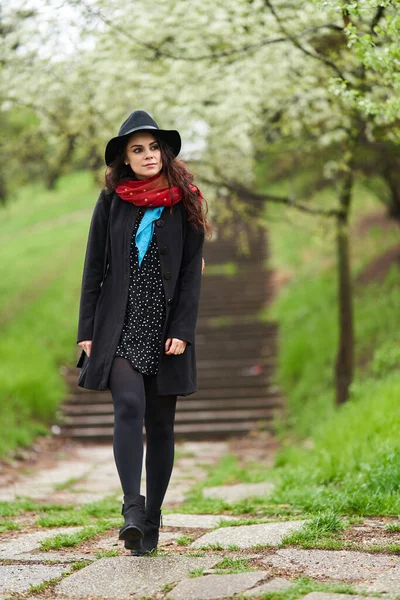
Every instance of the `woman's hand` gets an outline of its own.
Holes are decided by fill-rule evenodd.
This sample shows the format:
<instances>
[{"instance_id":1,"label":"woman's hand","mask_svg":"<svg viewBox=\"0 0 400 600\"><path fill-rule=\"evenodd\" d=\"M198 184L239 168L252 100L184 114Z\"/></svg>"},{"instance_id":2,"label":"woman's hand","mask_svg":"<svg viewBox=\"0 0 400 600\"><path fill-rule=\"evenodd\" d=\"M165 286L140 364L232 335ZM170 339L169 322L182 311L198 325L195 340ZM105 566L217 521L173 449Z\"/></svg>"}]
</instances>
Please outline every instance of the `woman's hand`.
<instances>
[{"instance_id":1,"label":"woman's hand","mask_svg":"<svg viewBox=\"0 0 400 600\"><path fill-rule=\"evenodd\" d=\"M165 353L169 355L177 355L182 354L185 350L187 343L188 342L175 338L168 338L165 343Z\"/></svg>"},{"instance_id":2,"label":"woman's hand","mask_svg":"<svg viewBox=\"0 0 400 600\"><path fill-rule=\"evenodd\" d=\"M91 350L92 345L92 341L82 341L77 344L86 352L86 353L89 358Z\"/></svg>"}]
</instances>

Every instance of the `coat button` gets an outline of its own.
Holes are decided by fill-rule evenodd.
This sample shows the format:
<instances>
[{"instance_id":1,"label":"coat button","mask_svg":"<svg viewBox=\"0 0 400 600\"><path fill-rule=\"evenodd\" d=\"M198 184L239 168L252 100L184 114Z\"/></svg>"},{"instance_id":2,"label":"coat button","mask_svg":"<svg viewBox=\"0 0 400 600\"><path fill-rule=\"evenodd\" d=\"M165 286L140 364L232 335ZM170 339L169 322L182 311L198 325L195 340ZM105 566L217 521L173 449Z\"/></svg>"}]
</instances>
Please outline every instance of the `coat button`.
<instances>
[{"instance_id":1,"label":"coat button","mask_svg":"<svg viewBox=\"0 0 400 600\"><path fill-rule=\"evenodd\" d=\"M139 216L142 216L144 214L144 210L141 208L139 208L138 213Z\"/></svg>"},{"instance_id":2,"label":"coat button","mask_svg":"<svg viewBox=\"0 0 400 600\"><path fill-rule=\"evenodd\" d=\"M173 301L173 298L168 298L167 303L168 305L172 305Z\"/></svg>"},{"instance_id":3,"label":"coat button","mask_svg":"<svg viewBox=\"0 0 400 600\"><path fill-rule=\"evenodd\" d=\"M159 227L163 227L164 225L164 220L162 219L158 219L156 222L156 226Z\"/></svg>"},{"instance_id":4,"label":"coat button","mask_svg":"<svg viewBox=\"0 0 400 600\"><path fill-rule=\"evenodd\" d=\"M171 279L172 276L170 272L168 271L167 270L164 274L164 279L168 280Z\"/></svg>"},{"instance_id":5,"label":"coat button","mask_svg":"<svg viewBox=\"0 0 400 600\"><path fill-rule=\"evenodd\" d=\"M164 245L165 246L161 246L160 251L160 252L162 255L166 255L168 252L168 247Z\"/></svg>"}]
</instances>

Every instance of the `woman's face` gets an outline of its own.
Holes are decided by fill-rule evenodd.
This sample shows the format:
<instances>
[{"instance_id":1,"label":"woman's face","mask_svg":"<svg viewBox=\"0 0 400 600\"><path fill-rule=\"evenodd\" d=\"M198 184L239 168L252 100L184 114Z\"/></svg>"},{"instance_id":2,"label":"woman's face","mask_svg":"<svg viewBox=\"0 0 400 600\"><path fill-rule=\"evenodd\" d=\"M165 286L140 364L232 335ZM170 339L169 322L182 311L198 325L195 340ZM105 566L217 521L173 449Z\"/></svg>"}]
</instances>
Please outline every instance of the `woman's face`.
<instances>
[{"instance_id":1,"label":"woman's face","mask_svg":"<svg viewBox=\"0 0 400 600\"><path fill-rule=\"evenodd\" d=\"M126 147L125 156L125 163L130 165L132 170L138 179L147 179L154 176L161 171L162 167L161 151L158 143L152 134L148 132L142 131L133 134L129 139Z\"/></svg>"}]
</instances>

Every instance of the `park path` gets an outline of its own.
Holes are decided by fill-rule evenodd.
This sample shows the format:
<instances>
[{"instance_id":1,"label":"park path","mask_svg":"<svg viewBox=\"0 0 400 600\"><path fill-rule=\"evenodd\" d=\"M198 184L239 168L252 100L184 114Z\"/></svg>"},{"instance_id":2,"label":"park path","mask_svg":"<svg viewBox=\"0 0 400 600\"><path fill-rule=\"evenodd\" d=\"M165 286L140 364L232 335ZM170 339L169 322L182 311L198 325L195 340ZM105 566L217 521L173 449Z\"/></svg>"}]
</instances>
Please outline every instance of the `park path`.
<instances>
[{"instance_id":1,"label":"park path","mask_svg":"<svg viewBox=\"0 0 400 600\"><path fill-rule=\"evenodd\" d=\"M38 521L51 514L62 515L63 504L75 516L87 507L100 509L105 498L115 498L112 504L119 508L121 496L110 445L94 445L68 444L47 452L33 468L3 469L0 473L1 530L0 553L0 600L10 599L101 600L107 598L122 600L135 598L159 600L218 600L236 597L263 597L272 593L310 600L346 600L384 593L385 597L394 598L400 594L400 559L393 551L371 552L373 546L384 542L385 522L381 519L366 519L353 526L352 532L365 542L365 551L304 549L294 545L282 547L284 537L304 527L307 520L300 515L295 519L258 519L254 524L242 524L238 514L230 514L228 507L250 497L267 497L273 486L270 482L246 484L242 483L205 488L201 492L205 499L225 502L223 514L203 514L178 512L185 497L195 484L204 480L209 469L229 453L236 453L244 460L261 460L266 466L272 463L274 444L268 437L250 438L245 440L182 442L178 444L176 464L166 500L159 555L133 559L116 538L121 517L110 513L113 524L101 532L95 530L78 544L70 546L50 544L46 551L43 547L56 536L87 531L86 526L39 526ZM57 511L45 509L50 503L58 505ZM29 499L36 505L21 504L21 498ZM19 529L11 529L10 522Z\"/></svg>"}]
</instances>

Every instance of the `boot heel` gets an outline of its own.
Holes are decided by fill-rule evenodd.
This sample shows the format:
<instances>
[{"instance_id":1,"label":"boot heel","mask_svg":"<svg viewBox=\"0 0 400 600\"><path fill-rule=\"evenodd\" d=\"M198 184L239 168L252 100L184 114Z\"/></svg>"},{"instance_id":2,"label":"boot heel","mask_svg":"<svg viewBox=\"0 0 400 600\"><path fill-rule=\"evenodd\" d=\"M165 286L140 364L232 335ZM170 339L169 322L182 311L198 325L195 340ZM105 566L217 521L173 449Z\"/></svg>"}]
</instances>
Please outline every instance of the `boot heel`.
<instances>
[{"instance_id":1,"label":"boot heel","mask_svg":"<svg viewBox=\"0 0 400 600\"><path fill-rule=\"evenodd\" d=\"M122 510L124 518L124 523L119 532L119 539L130 542L138 542L144 537L145 505L145 499L143 495L124 495L124 501Z\"/></svg>"}]
</instances>

